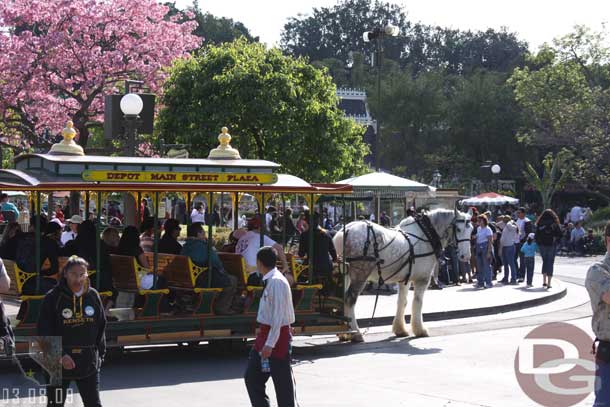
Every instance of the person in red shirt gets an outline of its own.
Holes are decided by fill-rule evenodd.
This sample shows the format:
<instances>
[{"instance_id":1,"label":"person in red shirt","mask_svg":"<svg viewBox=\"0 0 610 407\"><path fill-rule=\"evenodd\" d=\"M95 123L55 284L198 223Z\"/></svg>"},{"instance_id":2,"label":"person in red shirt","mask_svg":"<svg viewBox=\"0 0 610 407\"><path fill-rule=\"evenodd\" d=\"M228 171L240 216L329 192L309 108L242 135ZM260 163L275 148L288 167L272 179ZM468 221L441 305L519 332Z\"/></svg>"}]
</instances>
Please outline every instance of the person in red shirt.
<instances>
[{"instance_id":1,"label":"person in red shirt","mask_svg":"<svg viewBox=\"0 0 610 407\"><path fill-rule=\"evenodd\" d=\"M60 220L62 224L65 222L65 218L64 213L62 209L61 205L58 204L56 207L55 214L55 218Z\"/></svg>"}]
</instances>

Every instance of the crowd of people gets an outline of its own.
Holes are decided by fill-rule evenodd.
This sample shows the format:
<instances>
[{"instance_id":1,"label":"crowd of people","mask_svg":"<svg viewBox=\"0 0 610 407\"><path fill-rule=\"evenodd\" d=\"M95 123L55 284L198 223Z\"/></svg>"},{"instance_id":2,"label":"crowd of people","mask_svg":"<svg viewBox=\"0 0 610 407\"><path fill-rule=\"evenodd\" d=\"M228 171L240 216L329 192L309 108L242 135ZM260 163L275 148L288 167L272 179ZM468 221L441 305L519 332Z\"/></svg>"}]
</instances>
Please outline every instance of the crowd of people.
<instances>
[{"instance_id":1,"label":"crowd of people","mask_svg":"<svg viewBox=\"0 0 610 407\"><path fill-rule=\"evenodd\" d=\"M492 288L492 280L497 280L499 274L503 274L500 283L517 285L523 283L529 288L533 287L533 282L536 254L540 255L542 262L543 287L551 289L555 257L560 253L579 254L585 255L587 247L592 247L596 238L591 230L587 233L582 226L584 218L580 218L574 223L562 223L556 213L551 209L546 209L537 217L532 216L524 206L512 211L509 207L494 216L489 210L481 214L474 206L470 210L474 228L471 240L472 255L470 261L460 262L454 257L455 250L450 247L445 252L446 257L440 269L439 278L445 283L451 284L472 283L476 280L476 288ZM579 208L573 212L574 216L582 216Z\"/></svg>"}]
</instances>

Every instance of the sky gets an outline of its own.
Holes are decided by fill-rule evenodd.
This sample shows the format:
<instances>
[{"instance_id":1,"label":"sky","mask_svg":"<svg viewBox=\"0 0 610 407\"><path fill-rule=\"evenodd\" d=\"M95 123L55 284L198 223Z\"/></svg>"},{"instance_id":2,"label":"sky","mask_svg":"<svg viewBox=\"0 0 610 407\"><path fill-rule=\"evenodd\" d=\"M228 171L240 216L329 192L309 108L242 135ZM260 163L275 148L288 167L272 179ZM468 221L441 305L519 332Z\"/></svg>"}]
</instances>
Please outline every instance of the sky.
<instances>
[{"instance_id":1,"label":"sky","mask_svg":"<svg viewBox=\"0 0 610 407\"><path fill-rule=\"evenodd\" d=\"M604 0L462 0L406 0L390 1L403 7L411 21L460 29L483 30L489 28L499 29L503 26L519 34L519 38L528 42L533 51L545 42L551 42L553 38L569 33L574 25L580 23L601 31L603 23L610 21L610 0ZM279 44L281 30L288 18L303 14L310 14L314 7L327 7L337 4L336 0L199 0L200 8L215 15L227 17L243 22L253 34L269 45ZM183 8L192 4L192 0L176 0L177 6Z\"/></svg>"}]
</instances>

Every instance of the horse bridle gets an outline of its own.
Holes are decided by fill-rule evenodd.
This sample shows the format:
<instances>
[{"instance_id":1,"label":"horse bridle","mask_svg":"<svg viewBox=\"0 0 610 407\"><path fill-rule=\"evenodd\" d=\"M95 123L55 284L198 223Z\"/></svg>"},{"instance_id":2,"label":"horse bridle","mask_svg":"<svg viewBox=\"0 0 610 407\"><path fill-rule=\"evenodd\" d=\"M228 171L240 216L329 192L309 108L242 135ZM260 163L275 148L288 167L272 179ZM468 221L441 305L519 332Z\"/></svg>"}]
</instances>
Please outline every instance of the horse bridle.
<instances>
[{"instance_id":1,"label":"horse bridle","mask_svg":"<svg viewBox=\"0 0 610 407\"><path fill-rule=\"evenodd\" d=\"M466 242L470 242L470 237L462 239L458 239L457 228L457 224L460 223L464 223L465 228L470 223L470 219L459 219L455 217L452 222L451 225L456 248L458 247L459 243Z\"/></svg>"}]
</instances>

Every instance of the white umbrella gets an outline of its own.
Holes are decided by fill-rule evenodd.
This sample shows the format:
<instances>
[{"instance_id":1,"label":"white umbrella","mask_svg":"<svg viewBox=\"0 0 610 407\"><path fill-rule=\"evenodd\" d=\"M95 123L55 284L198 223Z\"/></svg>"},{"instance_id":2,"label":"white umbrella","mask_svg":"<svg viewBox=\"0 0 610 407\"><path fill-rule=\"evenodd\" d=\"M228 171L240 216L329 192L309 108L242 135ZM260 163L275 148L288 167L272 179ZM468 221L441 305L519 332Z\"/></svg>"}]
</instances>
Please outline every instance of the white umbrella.
<instances>
[{"instance_id":1,"label":"white umbrella","mask_svg":"<svg viewBox=\"0 0 610 407\"><path fill-rule=\"evenodd\" d=\"M502 195L492 192L488 192L469 198L463 200L460 202L464 205L478 206L485 205L493 205L518 204L520 200L508 196Z\"/></svg>"}]
</instances>

